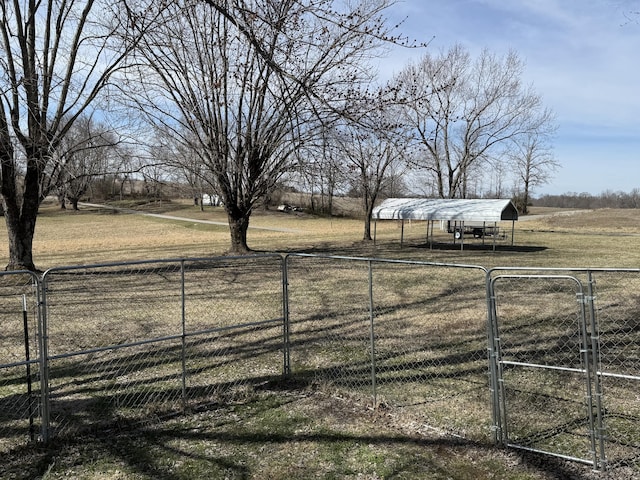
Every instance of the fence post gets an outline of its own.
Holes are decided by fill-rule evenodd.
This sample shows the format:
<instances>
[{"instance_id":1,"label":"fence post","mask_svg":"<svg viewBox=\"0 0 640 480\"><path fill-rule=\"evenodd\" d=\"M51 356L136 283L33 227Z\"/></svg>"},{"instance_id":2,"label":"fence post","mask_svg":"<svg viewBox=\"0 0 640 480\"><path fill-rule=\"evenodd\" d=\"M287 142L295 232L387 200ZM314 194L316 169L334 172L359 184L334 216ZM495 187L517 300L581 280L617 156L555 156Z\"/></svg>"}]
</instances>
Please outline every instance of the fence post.
<instances>
[{"instance_id":1,"label":"fence post","mask_svg":"<svg viewBox=\"0 0 640 480\"><path fill-rule=\"evenodd\" d=\"M499 334L498 329L494 286L491 276L491 272L486 272L486 299L488 312L487 317L488 351L490 394L490 398L492 410L492 420L493 440L495 444L503 444L504 440L502 428L502 417L500 399L500 382L501 380L499 366Z\"/></svg>"},{"instance_id":2,"label":"fence post","mask_svg":"<svg viewBox=\"0 0 640 480\"><path fill-rule=\"evenodd\" d=\"M290 331L288 282L288 262L289 256L287 254L282 261L282 275L283 315L283 374L286 378L291 374L290 362Z\"/></svg>"},{"instance_id":3,"label":"fence post","mask_svg":"<svg viewBox=\"0 0 640 480\"><path fill-rule=\"evenodd\" d=\"M580 349L582 358L582 362L585 373L585 380L586 396L588 420L593 469L598 470L598 464L596 442L596 431L593 408L593 396L592 391L593 375L597 376L597 371L592 371L590 357L590 350L592 350L588 337L589 334L587 326L586 309L585 305L591 302L591 294L584 295L582 283L578 283L578 290L576 293L580 309L580 330L581 342Z\"/></svg>"},{"instance_id":4,"label":"fence post","mask_svg":"<svg viewBox=\"0 0 640 480\"><path fill-rule=\"evenodd\" d=\"M589 328L590 330L592 371L595 391L596 411L596 434L598 441L599 452L598 469L604 472L607 468L604 442L604 436L602 394L602 387L600 381L600 367L599 362L600 354L599 331L596 317L595 302L595 294L594 287L595 283L592 272L588 270L587 275L587 290L588 294L587 299L588 303L590 322Z\"/></svg>"},{"instance_id":5,"label":"fence post","mask_svg":"<svg viewBox=\"0 0 640 480\"><path fill-rule=\"evenodd\" d=\"M182 329L181 338L181 363L182 373L181 377L182 385L181 384L182 392L182 401L183 411L185 411L187 406L186 383L186 376L187 372L186 365L186 305L185 282L185 260L180 260L181 278L181 331Z\"/></svg>"},{"instance_id":6,"label":"fence post","mask_svg":"<svg viewBox=\"0 0 640 480\"><path fill-rule=\"evenodd\" d=\"M38 339L40 354L39 360L41 399L40 398L41 408L41 441L47 443L50 438L50 405L49 401L50 397L49 389L48 348L47 302L46 299L47 281L46 272L42 276L40 283L35 278L36 288L36 293L38 301Z\"/></svg>"},{"instance_id":7,"label":"fence post","mask_svg":"<svg viewBox=\"0 0 640 480\"><path fill-rule=\"evenodd\" d=\"M376 369L376 364L375 343L374 314L373 285L372 260L368 260L369 305L370 327L370 340L371 362L371 375L372 385L373 407L377 407Z\"/></svg>"},{"instance_id":8,"label":"fence post","mask_svg":"<svg viewBox=\"0 0 640 480\"><path fill-rule=\"evenodd\" d=\"M31 368L30 348L29 331L28 319L27 298L26 294L22 294L22 308L23 320L24 336L25 350L26 372L27 393L28 399L29 430L30 440L34 441L34 426L33 403Z\"/></svg>"}]
</instances>

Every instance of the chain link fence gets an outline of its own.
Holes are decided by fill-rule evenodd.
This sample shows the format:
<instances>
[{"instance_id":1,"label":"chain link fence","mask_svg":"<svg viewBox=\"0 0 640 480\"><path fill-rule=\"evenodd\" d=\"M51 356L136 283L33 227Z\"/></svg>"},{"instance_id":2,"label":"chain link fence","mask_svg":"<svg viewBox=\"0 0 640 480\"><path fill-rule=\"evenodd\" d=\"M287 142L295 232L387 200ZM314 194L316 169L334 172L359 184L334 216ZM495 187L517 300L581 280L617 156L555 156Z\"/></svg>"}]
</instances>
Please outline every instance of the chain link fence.
<instances>
[{"instance_id":1,"label":"chain link fence","mask_svg":"<svg viewBox=\"0 0 640 480\"><path fill-rule=\"evenodd\" d=\"M41 277L25 272L0 273L0 448L4 451L25 442L93 430L108 430L210 405L243 401L262 385L283 377L379 408L387 408L420 431L432 429L483 442L492 441L588 463L596 468L637 475L640 470L640 317L640 270L569 270L495 269L488 272L483 267L390 260L307 255L259 256L164 260L51 269Z\"/></svg>"},{"instance_id":2,"label":"chain link fence","mask_svg":"<svg viewBox=\"0 0 640 480\"><path fill-rule=\"evenodd\" d=\"M29 272L6 272L0 276L0 451L38 438L41 422L40 412L41 384L40 369L41 349L38 341L40 337L38 330L39 295L38 278Z\"/></svg>"},{"instance_id":3,"label":"chain link fence","mask_svg":"<svg viewBox=\"0 0 640 480\"><path fill-rule=\"evenodd\" d=\"M429 427L485 441L491 436L491 417L488 381L485 270L481 268L399 261L293 255L287 258L288 289L292 371L294 375L308 375L320 386L358 396L364 402L377 406L390 406L400 410L405 418L414 418L423 428L427 417Z\"/></svg>"},{"instance_id":4,"label":"chain link fence","mask_svg":"<svg viewBox=\"0 0 640 480\"><path fill-rule=\"evenodd\" d=\"M600 470L613 469L622 477L631 478L640 471L640 338L640 301L637 293L640 286L640 271L611 269L571 270L495 269L490 272L491 282L493 352L497 360L496 389L500 394L496 401L499 406L497 426L501 429L501 439L509 446L537 451L587 463Z\"/></svg>"},{"instance_id":5,"label":"chain link fence","mask_svg":"<svg viewBox=\"0 0 640 480\"><path fill-rule=\"evenodd\" d=\"M48 436L74 433L87 428L112 429L120 422L145 421L177 411L194 408L204 403L223 402L248 390L250 386L282 371L282 327L283 323L282 258L278 256L258 256L252 257L148 262L53 269L44 274L48 360Z\"/></svg>"},{"instance_id":6,"label":"chain link fence","mask_svg":"<svg viewBox=\"0 0 640 480\"><path fill-rule=\"evenodd\" d=\"M610 270L591 272L588 281L592 288L594 310L593 314L598 350L596 378L602 398L601 413L602 420L601 441L601 460L604 467L616 468L629 467L640 473L640 271Z\"/></svg>"}]
</instances>

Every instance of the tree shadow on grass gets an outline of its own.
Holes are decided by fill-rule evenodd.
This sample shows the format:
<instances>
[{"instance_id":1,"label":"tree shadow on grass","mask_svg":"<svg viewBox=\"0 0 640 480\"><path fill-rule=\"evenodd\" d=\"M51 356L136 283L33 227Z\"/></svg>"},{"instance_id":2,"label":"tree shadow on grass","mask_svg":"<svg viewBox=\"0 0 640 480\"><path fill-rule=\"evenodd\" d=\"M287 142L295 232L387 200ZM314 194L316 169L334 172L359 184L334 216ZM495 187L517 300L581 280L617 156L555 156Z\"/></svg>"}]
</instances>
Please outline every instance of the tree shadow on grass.
<instances>
[{"instance_id":1,"label":"tree shadow on grass","mask_svg":"<svg viewBox=\"0 0 640 480\"><path fill-rule=\"evenodd\" d=\"M21 479L46 477L48 472L53 479L68 475L84 478L120 472L116 478L149 478L171 480L194 478L343 478L349 476L370 475L374 478L483 478L490 474L495 478L512 478L517 472L530 474L526 478L592 478L587 468L533 454L501 450L489 444L452 437L419 434L411 427L398 425L392 412L370 410L355 403L314 391L304 382L297 381L291 384L277 381L263 385L263 390L241 402L219 404L193 414L173 418L153 424L125 426L117 425L110 429L73 438L60 437L46 446L23 446L5 454L0 470L0 477ZM329 423L316 421L328 415L333 419Z\"/></svg>"}]
</instances>

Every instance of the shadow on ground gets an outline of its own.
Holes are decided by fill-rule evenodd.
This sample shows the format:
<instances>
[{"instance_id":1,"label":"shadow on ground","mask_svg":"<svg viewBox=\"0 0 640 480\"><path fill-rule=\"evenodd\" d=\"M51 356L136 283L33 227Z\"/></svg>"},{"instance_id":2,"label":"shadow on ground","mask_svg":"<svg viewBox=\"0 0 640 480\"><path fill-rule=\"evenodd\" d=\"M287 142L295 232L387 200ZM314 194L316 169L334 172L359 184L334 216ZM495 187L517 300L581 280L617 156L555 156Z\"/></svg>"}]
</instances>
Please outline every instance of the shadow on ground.
<instances>
[{"instance_id":1,"label":"shadow on ground","mask_svg":"<svg viewBox=\"0 0 640 480\"><path fill-rule=\"evenodd\" d=\"M127 426L122 424L73 438L59 438L48 445L26 445L3 454L0 477L16 479L99 478L135 479L144 478L164 479L235 478L251 479L274 478L371 478L464 479L473 478L574 479L609 478L589 471L587 467L529 453L499 449L490 444L441 435L422 429L421 425L400 423L395 411L387 408L370 409L352 399L321 391L311 383L298 381L291 384L275 381L266 383L243 400L217 404L176 417Z\"/></svg>"}]
</instances>

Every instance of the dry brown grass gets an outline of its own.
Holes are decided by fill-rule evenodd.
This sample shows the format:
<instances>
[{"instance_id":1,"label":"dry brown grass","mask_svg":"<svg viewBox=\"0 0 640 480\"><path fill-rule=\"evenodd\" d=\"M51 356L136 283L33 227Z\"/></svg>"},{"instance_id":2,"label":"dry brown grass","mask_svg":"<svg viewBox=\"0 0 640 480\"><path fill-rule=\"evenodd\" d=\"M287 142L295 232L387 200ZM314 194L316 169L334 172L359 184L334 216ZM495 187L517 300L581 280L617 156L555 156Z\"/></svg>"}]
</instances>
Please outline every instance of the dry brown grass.
<instances>
[{"instance_id":1,"label":"dry brown grass","mask_svg":"<svg viewBox=\"0 0 640 480\"><path fill-rule=\"evenodd\" d=\"M561 478L560 471L529 465L516 453L504 454L472 442L453 445L425 433L422 417L429 406L429 426L442 424L473 440L485 426L487 388L483 272L421 271L421 267L376 267L375 280L385 287L376 292L376 316L384 323L377 332L384 374L377 391L383 408L373 411L368 403L338 393L321 382L349 383L351 388L368 392L367 383L353 384L354 370L363 380L369 372L353 354L358 346L366 359L369 331L349 330L367 316L365 264L332 267L319 261L314 269L306 261L297 266L308 276L299 284L290 276L290 295L305 298L290 308L297 342L293 369L302 374L324 367L329 375L285 397L280 391L247 390L247 401L229 402L223 407L109 439L57 445L49 452L25 451L34 458L32 473L41 474L51 465L47 478L102 476L106 478L200 478L214 473L239 478L306 478L311 475L339 478L357 473L364 479L397 474L415 478ZM362 221L344 218L330 219L305 214L256 211L250 225L287 231L253 229L248 233L251 247L266 251L304 251L482 265L535 266L637 266L640 253L640 228L632 224L640 212L608 211L550 214L517 223L515 248L502 241L495 252L472 239L465 250L442 244L432 249L424 243L424 222L405 225L405 248L399 246L400 227L395 221L378 224L378 245L362 243ZM229 239L227 227L85 208L80 212L62 212L47 204L39 220L35 246L36 263L42 269L56 266L141 259L224 255ZM74 318L51 327L52 353L67 351L66 344L75 342L74 349L105 345L90 338L96 333L113 335L108 344L120 344L139 332L131 327L116 327L120 312L113 319L105 305L92 304L104 285L91 288L88 274L75 279L69 295L80 298L72 316L63 314L60 288L50 295L49 320ZM141 350L130 357L148 371L148 378L135 378L131 372L115 377L117 361L103 363L114 378L101 379L89 367L102 368L98 354L72 368L60 361L57 368L70 370L69 380L57 380L59 402L63 384L77 390L80 381L95 377L121 389L123 381L161 387L170 367L169 346L150 355ZM233 277L234 289L220 271L197 279L203 301L216 292L215 307L203 303L200 309L190 296L188 318L216 320L213 316L249 315L260 306L237 309L238 284L255 297L254 270L248 269L246 278ZM171 312L164 303L171 290L144 280L149 296L142 301L127 283L120 286L126 294L112 298L116 308L135 308L126 315L136 320L136 329L149 328L148 318L159 318ZM224 210L165 203L144 210L192 219L225 222ZM189 360L198 388L210 384L210 375L267 375L249 361L250 373L217 365L215 370L194 354ZM208 363L217 351L225 348L221 336L200 343ZM528 296L530 310L555 321L554 312L539 308L540 298ZM25 459L17 450L6 472L19 472ZM266 339L251 331L247 340L264 347ZM463 378L465 391L452 395L454 380ZM614 230L624 217L627 231ZM168 269L161 274L164 281L176 272ZM153 330L153 336L169 335L171 331ZM516 305L519 315L527 310L521 301ZM437 239L447 243L451 236L441 233ZM477 425L469 425L468 417L480 418ZM337 282L350 288L335 289ZM219 298L228 290L229 300ZM575 305L573 294L565 299ZM629 254L619 254L624 245Z\"/></svg>"},{"instance_id":2,"label":"dry brown grass","mask_svg":"<svg viewBox=\"0 0 640 480\"><path fill-rule=\"evenodd\" d=\"M613 234L620 233L631 233L640 234L640 209L618 209L605 208L592 210L562 210L552 211L543 209L533 210L533 218L539 217L533 224L543 229L581 233L602 232Z\"/></svg>"},{"instance_id":3,"label":"dry brown grass","mask_svg":"<svg viewBox=\"0 0 640 480\"><path fill-rule=\"evenodd\" d=\"M396 222L378 222L376 246L362 241L364 224L361 219L321 217L298 212L284 213L273 210L256 210L251 219L251 228L248 235L249 244L254 250L272 252L306 252L333 253L354 256L399 258L486 266L633 267L640 266L640 210L607 209L574 211L534 209L532 215L515 223L514 248L510 248L510 241L499 241L496 253L488 245L483 248L480 241L469 239L463 251L451 244L451 236L436 229L436 242L443 242L432 250L426 243L426 224L422 222L405 223L404 244L400 249L400 224ZM216 256L225 254L229 247L229 232L227 226L184 221L170 220L86 207L77 212L60 210L54 205L44 205L38 220L34 242L34 257L36 265L42 270L56 266L161 258ZM226 214L222 208L206 207L204 211L187 203L165 202L144 210L203 221L226 222ZM6 247L0 250L0 262L8 263L8 252ZM0 225L0 238L7 238L3 221ZM510 234L512 225L506 221L501 227ZM286 231L272 231L267 228L275 228Z\"/></svg>"}]
</instances>

